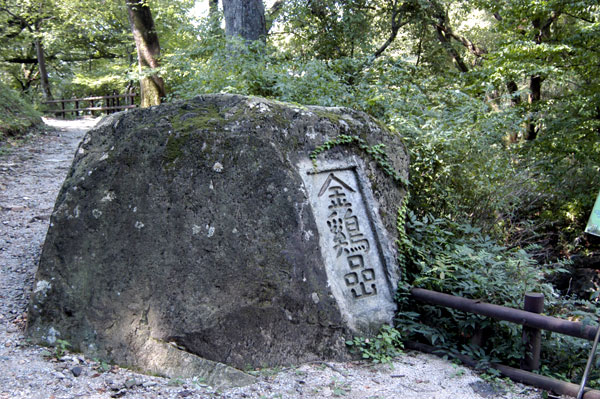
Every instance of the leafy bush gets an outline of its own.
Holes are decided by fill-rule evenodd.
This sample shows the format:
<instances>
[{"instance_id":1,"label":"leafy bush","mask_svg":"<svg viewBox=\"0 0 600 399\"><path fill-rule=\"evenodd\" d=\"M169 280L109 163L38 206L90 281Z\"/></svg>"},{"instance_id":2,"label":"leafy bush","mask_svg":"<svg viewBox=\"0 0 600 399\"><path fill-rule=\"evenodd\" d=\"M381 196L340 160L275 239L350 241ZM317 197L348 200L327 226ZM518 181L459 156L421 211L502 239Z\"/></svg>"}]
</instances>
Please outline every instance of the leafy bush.
<instances>
[{"instance_id":1,"label":"leafy bush","mask_svg":"<svg viewBox=\"0 0 600 399\"><path fill-rule=\"evenodd\" d=\"M18 94L0 82L0 141L5 136L17 136L22 134L27 130L34 126L38 125L42 123L41 114L19 97Z\"/></svg>"},{"instance_id":2,"label":"leafy bush","mask_svg":"<svg viewBox=\"0 0 600 399\"><path fill-rule=\"evenodd\" d=\"M396 329L385 324L381 329L377 336L373 338L355 337L351 340L346 341L346 345L350 347L352 351L359 353L363 359L367 359L377 363L387 363L391 362L393 358L402 354L403 345L400 332Z\"/></svg>"},{"instance_id":3,"label":"leafy bush","mask_svg":"<svg viewBox=\"0 0 600 399\"><path fill-rule=\"evenodd\" d=\"M186 98L209 92L225 92L264 96L284 101L329 106L347 106L373 114L404 139L411 156L410 173L411 195L409 204L398 204L406 218L406 233L401 219L400 249L405 279L398 294L400 311L397 326L398 334L387 331L376 341L357 338L350 342L368 359L384 360L398 344L389 345L388 339L417 339L466 353L485 361L496 361L516 365L522 356L521 326L415 302L408 293L410 287L417 286L521 309L524 292L543 292L546 298L546 314L585 321L596 320L598 312L594 303L574 298L561 298L547 280L554 274L564 272L559 257L584 249L576 245L600 183L598 124L593 118L594 104L583 103L575 97L558 105L551 99L542 100L535 111L542 132L534 142L518 141L532 112L524 102L516 106L503 88L507 77L496 68L479 68L463 74L420 66L399 56L382 57L375 60L361 56L322 59L274 48L258 42L248 46L228 40L205 25L196 44L165 57L163 76L170 76L171 98ZM572 378L581 372L585 359L580 353L585 345L583 341L553 334L546 334L543 353L544 373ZM556 86L561 83L556 77L543 84Z\"/></svg>"},{"instance_id":4,"label":"leafy bush","mask_svg":"<svg viewBox=\"0 0 600 399\"><path fill-rule=\"evenodd\" d=\"M451 350L457 350L485 363L496 362L517 366L522 357L521 326L451 309L420 303L410 296L410 288L415 286L495 304L519 308L523 307L522 303L525 292L541 292L546 298L545 314L586 323L597 320L600 313L595 303L575 298L563 299L547 281L548 276L565 271L557 266L539 265L526 250L517 248L510 249L500 245L478 228L427 215L421 218L408 211L406 218L407 233L399 244L404 255L405 276L397 297L400 310L398 315L397 326L404 338L419 340ZM546 333L543 340L543 373L569 379L579 378L585 365L585 341L556 334ZM594 373L595 384L600 384L600 373Z\"/></svg>"},{"instance_id":5,"label":"leafy bush","mask_svg":"<svg viewBox=\"0 0 600 399\"><path fill-rule=\"evenodd\" d=\"M227 92L268 97L284 101L327 106L346 106L362 110L376 116L404 138L411 155L410 173L412 186L411 209L482 227L491 235L510 245L523 247L536 243L555 250L537 250L540 256L552 256L579 250L573 244L586 220L600 182L600 174L596 160L600 155L595 125L573 125L565 118L549 118L551 106L543 111L545 133L532 143L514 143L514 138L521 133L529 115L525 108L510 106L510 96L498 96L494 102L487 99L497 90L491 82L482 84L493 71L484 70L460 75L451 73L434 75L399 58L388 57L375 60L348 57L328 60L300 57L258 42L248 45L230 40L202 31L199 44L166 57L164 76L170 76L171 98L187 98L207 92ZM567 135L564 129L575 129Z\"/></svg>"}]
</instances>

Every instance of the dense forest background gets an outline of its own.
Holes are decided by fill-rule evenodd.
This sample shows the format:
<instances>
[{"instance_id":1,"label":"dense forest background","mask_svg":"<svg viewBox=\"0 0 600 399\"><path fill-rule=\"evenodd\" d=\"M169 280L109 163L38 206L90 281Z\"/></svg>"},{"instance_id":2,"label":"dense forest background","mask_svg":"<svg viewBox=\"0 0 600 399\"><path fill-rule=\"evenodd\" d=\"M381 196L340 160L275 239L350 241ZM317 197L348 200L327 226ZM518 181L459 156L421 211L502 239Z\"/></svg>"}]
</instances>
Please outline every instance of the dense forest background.
<instances>
[{"instance_id":1,"label":"dense forest background","mask_svg":"<svg viewBox=\"0 0 600 399\"><path fill-rule=\"evenodd\" d=\"M288 0L278 1L202 0L206 13L199 18L194 0L0 0L0 65L2 132L7 139L33 123L10 116L20 103L27 121L36 121L34 108L43 112L42 100L120 93L155 85L146 105L189 98L202 93L222 92L261 96L295 103L354 107L375 116L403 139L411 155L409 202L399 205L398 223L404 282L398 294L400 309L396 331L405 339L419 340L467 353L482 360L518 364L522 352L519 327L466 314L413 303L407 288L418 286L520 308L524 292L537 291L546 294L546 313L590 322L598 320L597 302L600 264L600 239L582 233L600 186L600 7L596 0L385 0ZM585 363L584 341L546 334L542 372L568 379L578 378Z\"/></svg>"}]
</instances>

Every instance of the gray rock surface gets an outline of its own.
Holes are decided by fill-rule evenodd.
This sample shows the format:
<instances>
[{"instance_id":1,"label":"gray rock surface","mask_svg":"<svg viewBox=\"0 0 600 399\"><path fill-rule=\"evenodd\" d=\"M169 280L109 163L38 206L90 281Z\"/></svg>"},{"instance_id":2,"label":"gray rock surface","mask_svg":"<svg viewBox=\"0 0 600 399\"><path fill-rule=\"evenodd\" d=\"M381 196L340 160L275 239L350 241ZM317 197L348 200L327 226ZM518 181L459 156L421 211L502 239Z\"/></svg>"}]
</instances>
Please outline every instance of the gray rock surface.
<instances>
[{"instance_id":1,"label":"gray rock surface","mask_svg":"<svg viewBox=\"0 0 600 399\"><path fill-rule=\"evenodd\" d=\"M79 148L56 203L41 258L28 315L28 335L36 341L51 344L62 338L77 350L105 360L169 376L201 375L209 384L223 386L249 383L252 378L232 368L284 365L316 360L349 358L343 341L351 334L369 334L393 316L392 298L398 273L393 262L396 214L405 192L357 146L340 146L321 153L312 172L306 165L310 151L341 134L360 136L368 145L385 144L391 168L406 176L408 158L398 137L389 134L365 114L345 109L293 106L261 99L227 95L208 95L183 103L176 103L111 116L87 134ZM314 192L306 182L308 171L317 179L343 181L353 174L354 181L341 186L348 192L360 192L362 196L352 199L351 213L338 213L347 230L335 230L315 209ZM359 233L368 235L369 245L349 244L340 249L340 232L349 240ZM350 268L340 277L332 274L328 256ZM374 296L381 297L382 311L374 312L377 302L356 308L352 305ZM378 267L355 260L370 251ZM318 180L315 187L326 191L328 196L341 194L328 186ZM362 211L361 219L350 219Z\"/></svg>"},{"instance_id":2,"label":"gray rock surface","mask_svg":"<svg viewBox=\"0 0 600 399\"><path fill-rule=\"evenodd\" d=\"M342 396L347 399L382 398L420 399L424 397L440 399L471 399L484 397L475 392L473 382L482 381L473 371L445 360L427 354L412 352L399 356L389 366L360 361L338 363L318 361L288 368L252 370L257 382L250 385L225 389L208 386L202 378L167 378L141 374L134 371L97 361L80 354L67 354L58 359L52 355L53 349L31 345L24 335L23 325L41 249L48 227L53 204L68 171L79 142L94 120L49 120L44 121L60 130L33 137L24 144L0 153L0 265L0 344L0 399L66 398L104 399L117 395L139 399L179 399L183 397L194 399L254 399L275 398L300 399ZM540 390L497 379L493 385L500 385L505 393L501 397L507 399L538 399L542 397ZM76 378L71 371L75 367L82 367L82 374Z\"/></svg>"}]
</instances>

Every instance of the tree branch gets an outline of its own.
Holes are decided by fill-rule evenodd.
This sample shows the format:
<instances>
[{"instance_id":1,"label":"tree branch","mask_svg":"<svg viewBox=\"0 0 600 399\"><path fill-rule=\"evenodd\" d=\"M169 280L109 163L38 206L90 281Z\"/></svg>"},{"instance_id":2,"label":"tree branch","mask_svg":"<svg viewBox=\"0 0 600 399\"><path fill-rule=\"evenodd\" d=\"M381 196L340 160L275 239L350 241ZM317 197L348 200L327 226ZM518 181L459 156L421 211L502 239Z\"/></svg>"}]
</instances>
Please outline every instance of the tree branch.
<instances>
[{"instance_id":1,"label":"tree branch","mask_svg":"<svg viewBox=\"0 0 600 399\"><path fill-rule=\"evenodd\" d=\"M391 44L396 38L400 28L409 23L409 18L401 22L402 14L407 13L413 9L412 5L407 4L403 4L401 8L397 8L397 1L394 1L391 19L391 31L389 36L387 40L377 49L373 55L374 60L383 54L383 53Z\"/></svg>"},{"instance_id":2,"label":"tree branch","mask_svg":"<svg viewBox=\"0 0 600 399\"><path fill-rule=\"evenodd\" d=\"M79 57L61 58L56 55L46 57L46 60L59 60L63 62L81 62L93 60L104 59L113 59L122 57L121 55L111 54L105 54L103 55L96 55L85 57ZM11 57L13 58L0 59L0 62L12 63L23 64L37 64L38 60L34 57Z\"/></svg>"},{"instance_id":3,"label":"tree branch","mask_svg":"<svg viewBox=\"0 0 600 399\"><path fill-rule=\"evenodd\" d=\"M12 17L14 18L9 19L7 23L7 28L17 27L19 29L15 31L5 34L3 34L2 38L5 39L10 39L16 37L21 34L21 33L27 26L25 21L21 18L16 18ZM0 27L0 33L2 33L7 30L9 30L2 27Z\"/></svg>"},{"instance_id":4,"label":"tree branch","mask_svg":"<svg viewBox=\"0 0 600 399\"><path fill-rule=\"evenodd\" d=\"M447 50L450 55L455 63L457 68L461 72L468 72L469 69L464 62L462 58L456 49L452 45L448 39L444 31L436 26L436 30L438 38L443 47Z\"/></svg>"},{"instance_id":5,"label":"tree branch","mask_svg":"<svg viewBox=\"0 0 600 399\"><path fill-rule=\"evenodd\" d=\"M471 53L478 57L480 57L487 53L487 49L486 49L475 44L463 36L458 35L453 32L449 27L441 25L436 25L436 29L441 29L445 35L457 41L467 48Z\"/></svg>"},{"instance_id":6,"label":"tree branch","mask_svg":"<svg viewBox=\"0 0 600 399\"><path fill-rule=\"evenodd\" d=\"M278 16L282 9L284 4L284 0L279 0L274 2L270 9L267 10L266 15L266 28L267 34L268 34L273 25L273 23Z\"/></svg>"},{"instance_id":7,"label":"tree branch","mask_svg":"<svg viewBox=\"0 0 600 399\"><path fill-rule=\"evenodd\" d=\"M571 14L567 12L563 11L563 15L564 14L573 18L578 19L585 22L590 23L594 23L597 22L593 19L589 19L584 17Z\"/></svg>"}]
</instances>

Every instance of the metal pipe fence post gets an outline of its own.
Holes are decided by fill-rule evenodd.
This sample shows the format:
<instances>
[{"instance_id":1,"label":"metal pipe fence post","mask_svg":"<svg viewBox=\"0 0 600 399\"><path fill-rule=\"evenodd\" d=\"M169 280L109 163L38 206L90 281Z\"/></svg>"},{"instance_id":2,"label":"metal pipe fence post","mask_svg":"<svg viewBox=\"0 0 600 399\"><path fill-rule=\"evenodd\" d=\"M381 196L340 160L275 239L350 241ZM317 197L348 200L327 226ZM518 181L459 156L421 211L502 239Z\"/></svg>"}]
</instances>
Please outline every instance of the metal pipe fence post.
<instances>
[{"instance_id":1,"label":"metal pipe fence post","mask_svg":"<svg viewBox=\"0 0 600 399\"><path fill-rule=\"evenodd\" d=\"M592 367L593 362L595 358L597 346L600 339L600 325L597 330L596 334L587 362L581 381L579 390L576 399L582 399L584 394L585 388L588 378L589 373Z\"/></svg>"},{"instance_id":2,"label":"metal pipe fence post","mask_svg":"<svg viewBox=\"0 0 600 399\"><path fill-rule=\"evenodd\" d=\"M521 363L521 368L528 371L538 370L540 366L541 338L541 331L540 329L523 326L522 339L524 350L524 357ZM544 304L544 295L540 293L526 293L524 300L524 310L527 311L538 314L543 312Z\"/></svg>"}]
</instances>

